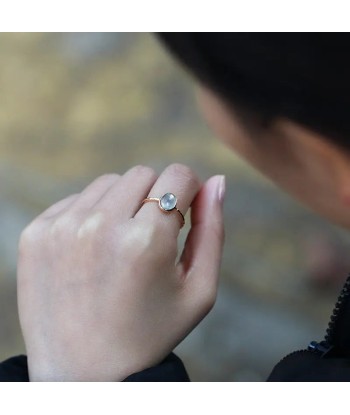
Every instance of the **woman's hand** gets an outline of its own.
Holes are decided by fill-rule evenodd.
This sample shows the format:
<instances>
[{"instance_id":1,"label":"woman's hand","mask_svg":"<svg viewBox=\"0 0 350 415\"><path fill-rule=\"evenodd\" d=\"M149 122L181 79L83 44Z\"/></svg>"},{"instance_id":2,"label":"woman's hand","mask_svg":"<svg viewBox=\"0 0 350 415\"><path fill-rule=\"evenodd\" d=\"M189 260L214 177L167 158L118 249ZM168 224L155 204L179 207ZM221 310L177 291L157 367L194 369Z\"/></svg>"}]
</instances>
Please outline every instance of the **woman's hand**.
<instances>
[{"instance_id":1,"label":"woman's hand","mask_svg":"<svg viewBox=\"0 0 350 415\"><path fill-rule=\"evenodd\" d=\"M18 275L18 300L20 321L28 355L29 376L32 381L113 381L122 380L129 375L160 363L211 309L215 301L224 236L222 209L224 186L223 176L213 176L202 186L192 171L184 165L172 164L158 178L150 167L136 166L121 176L114 174L103 175L94 181L79 194L74 194L56 203L31 222L22 232L19 244ZM160 197L169 191L177 196L179 209L184 215L191 205L191 226L181 258L176 265L177 239L181 224L180 215L175 211L167 214L161 211L155 202L140 204L145 197Z\"/></svg>"}]
</instances>

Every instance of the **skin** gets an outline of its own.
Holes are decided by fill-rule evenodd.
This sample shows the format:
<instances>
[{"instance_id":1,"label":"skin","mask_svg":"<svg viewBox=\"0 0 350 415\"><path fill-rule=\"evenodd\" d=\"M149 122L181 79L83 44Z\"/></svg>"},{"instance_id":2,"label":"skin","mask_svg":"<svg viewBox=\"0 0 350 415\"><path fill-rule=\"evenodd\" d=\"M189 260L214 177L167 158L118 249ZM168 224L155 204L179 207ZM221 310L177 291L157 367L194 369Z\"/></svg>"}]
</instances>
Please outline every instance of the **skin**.
<instances>
[{"instance_id":1,"label":"skin","mask_svg":"<svg viewBox=\"0 0 350 415\"><path fill-rule=\"evenodd\" d=\"M332 143L328 138L286 119L276 119L268 129L252 132L246 129L232 108L228 107L220 97L208 88L199 85L197 92L199 105L208 124L214 132L227 146L282 189L317 213L338 225L350 228L350 153Z\"/></svg>"},{"instance_id":2,"label":"skin","mask_svg":"<svg viewBox=\"0 0 350 415\"><path fill-rule=\"evenodd\" d=\"M222 210L224 191L224 176L214 176L203 184L187 166L174 164L167 167L159 177L150 167L135 166L122 175L110 174L100 176L81 192L56 203L32 221L22 232L19 243L18 268L18 304L20 321L27 351L30 381L119 381L131 374L160 363L211 309L215 301L224 237ZM177 263L177 243L181 222L177 212L161 213L155 201L140 206L144 197L162 195L170 189L178 198L178 208L185 215L191 205L191 226L182 255Z\"/></svg>"},{"instance_id":3,"label":"skin","mask_svg":"<svg viewBox=\"0 0 350 415\"><path fill-rule=\"evenodd\" d=\"M215 303L224 237L222 208L224 191L223 176L214 176L203 184L187 166L175 164L165 169L158 177L150 167L136 166L122 175L112 174L99 177L80 193L59 201L36 218L22 232L19 245L18 268L18 296L19 316L27 351L30 381L112 381L121 380L130 374L157 364L205 317ZM268 129L253 133L246 130L235 113L212 91L200 85L198 89L198 100L205 118L212 129L229 147L276 184L313 210L340 225L350 228L350 154L332 143L327 138L285 119L276 119ZM178 215L174 212L168 215L161 213L155 203L140 204L144 197L161 195L170 190L178 196L178 208L185 214L191 206L191 227L179 262L175 264L180 226Z\"/></svg>"}]
</instances>

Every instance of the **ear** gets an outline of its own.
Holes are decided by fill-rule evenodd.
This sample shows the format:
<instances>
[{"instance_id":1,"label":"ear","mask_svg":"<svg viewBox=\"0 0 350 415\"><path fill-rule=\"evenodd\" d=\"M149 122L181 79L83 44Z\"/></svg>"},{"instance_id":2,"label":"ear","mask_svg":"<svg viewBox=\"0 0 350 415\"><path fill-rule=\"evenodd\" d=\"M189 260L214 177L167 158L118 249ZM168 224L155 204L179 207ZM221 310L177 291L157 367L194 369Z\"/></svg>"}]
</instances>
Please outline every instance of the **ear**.
<instances>
[{"instance_id":1,"label":"ear","mask_svg":"<svg viewBox=\"0 0 350 415\"><path fill-rule=\"evenodd\" d=\"M343 205L349 207L350 205L350 151L343 147L332 141L332 139L286 119L282 119L275 122L275 128L283 134L294 139L302 140L304 144L306 153L316 155L321 165L327 168L328 174L335 188L334 194L338 195L339 202Z\"/></svg>"}]
</instances>

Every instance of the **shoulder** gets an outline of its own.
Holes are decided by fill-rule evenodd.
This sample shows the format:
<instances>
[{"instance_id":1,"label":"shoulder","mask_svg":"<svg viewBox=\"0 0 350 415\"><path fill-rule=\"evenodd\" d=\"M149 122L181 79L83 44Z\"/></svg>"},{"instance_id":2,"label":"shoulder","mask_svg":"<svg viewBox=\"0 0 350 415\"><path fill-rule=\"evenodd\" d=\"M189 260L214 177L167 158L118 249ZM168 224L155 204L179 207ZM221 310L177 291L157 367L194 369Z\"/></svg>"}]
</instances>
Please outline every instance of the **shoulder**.
<instances>
[{"instance_id":1,"label":"shoulder","mask_svg":"<svg viewBox=\"0 0 350 415\"><path fill-rule=\"evenodd\" d=\"M343 357L333 357L325 358L311 352L306 351L294 352L286 357L275 366L267 381L274 382L346 382L350 381L350 359Z\"/></svg>"}]
</instances>

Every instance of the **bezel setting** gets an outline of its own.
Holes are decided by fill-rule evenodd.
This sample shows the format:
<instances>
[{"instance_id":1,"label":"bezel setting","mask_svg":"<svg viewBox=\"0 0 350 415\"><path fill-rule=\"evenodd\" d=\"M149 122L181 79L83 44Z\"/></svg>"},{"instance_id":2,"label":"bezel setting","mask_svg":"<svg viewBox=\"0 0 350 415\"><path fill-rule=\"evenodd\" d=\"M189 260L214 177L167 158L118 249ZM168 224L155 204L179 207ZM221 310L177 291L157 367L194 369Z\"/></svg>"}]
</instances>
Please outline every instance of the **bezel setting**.
<instances>
[{"instance_id":1,"label":"bezel setting","mask_svg":"<svg viewBox=\"0 0 350 415\"><path fill-rule=\"evenodd\" d=\"M161 209L167 212L169 212L175 209L176 208L177 200L176 196L172 193L165 193L159 200L159 205Z\"/></svg>"}]
</instances>

